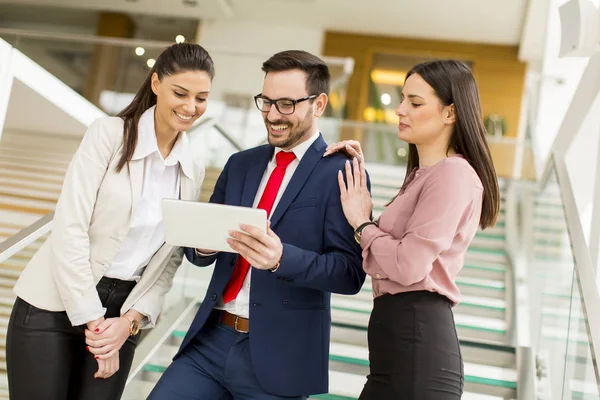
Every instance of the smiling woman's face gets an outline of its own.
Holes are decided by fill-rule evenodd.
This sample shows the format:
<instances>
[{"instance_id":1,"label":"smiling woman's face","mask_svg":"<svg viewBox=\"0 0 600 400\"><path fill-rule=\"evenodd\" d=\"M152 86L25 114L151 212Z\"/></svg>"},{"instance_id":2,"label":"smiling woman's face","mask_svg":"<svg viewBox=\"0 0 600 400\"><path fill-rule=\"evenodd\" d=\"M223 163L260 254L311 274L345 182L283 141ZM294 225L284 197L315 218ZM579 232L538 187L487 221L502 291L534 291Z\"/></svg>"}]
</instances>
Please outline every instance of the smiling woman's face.
<instances>
[{"instance_id":1,"label":"smiling woman's face","mask_svg":"<svg viewBox=\"0 0 600 400\"><path fill-rule=\"evenodd\" d=\"M195 121L206 112L208 94L209 94L211 86L211 79L207 72L203 71L187 71L171 75L165 75L161 81L155 72L152 77L152 89L157 97L157 103L155 117L158 125L167 130L177 132L189 130Z\"/></svg>"}]
</instances>

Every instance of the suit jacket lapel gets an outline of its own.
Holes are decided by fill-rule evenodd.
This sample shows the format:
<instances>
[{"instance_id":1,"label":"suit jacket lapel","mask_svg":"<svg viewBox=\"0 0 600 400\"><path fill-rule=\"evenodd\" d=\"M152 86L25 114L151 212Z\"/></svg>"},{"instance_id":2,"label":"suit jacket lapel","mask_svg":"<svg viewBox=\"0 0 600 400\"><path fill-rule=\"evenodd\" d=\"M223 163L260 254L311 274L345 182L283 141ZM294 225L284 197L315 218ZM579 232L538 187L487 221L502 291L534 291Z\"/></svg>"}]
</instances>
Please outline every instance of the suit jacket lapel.
<instances>
[{"instance_id":1,"label":"suit jacket lapel","mask_svg":"<svg viewBox=\"0 0 600 400\"><path fill-rule=\"evenodd\" d=\"M308 179L310 175L320 159L321 159L326 147L326 143L320 134L319 137L311 146L304 155L293 175L273 213L271 219L271 228L273 228L281 218L289 206L296 197Z\"/></svg>"},{"instance_id":2,"label":"suit jacket lapel","mask_svg":"<svg viewBox=\"0 0 600 400\"><path fill-rule=\"evenodd\" d=\"M270 146L265 146L256 158L254 163L249 166L248 171L244 180L241 202L240 206L252 207L253 205L256 194L261 181L268 164L272 157L274 149Z\"/></svg>"},{"instance_id":3,"label":"suit jacket lapel","mask_svg":"<svg viewBox=\"0 0 600 400\"><path fill-rule=\"evenodd\" d=\"M143 159L138 160L131 160L128 164L132 194L131 216L133 216L136 207L140 198L142 190L143 183L143 179L144 165Z\"/></svg>"}]
</instances>

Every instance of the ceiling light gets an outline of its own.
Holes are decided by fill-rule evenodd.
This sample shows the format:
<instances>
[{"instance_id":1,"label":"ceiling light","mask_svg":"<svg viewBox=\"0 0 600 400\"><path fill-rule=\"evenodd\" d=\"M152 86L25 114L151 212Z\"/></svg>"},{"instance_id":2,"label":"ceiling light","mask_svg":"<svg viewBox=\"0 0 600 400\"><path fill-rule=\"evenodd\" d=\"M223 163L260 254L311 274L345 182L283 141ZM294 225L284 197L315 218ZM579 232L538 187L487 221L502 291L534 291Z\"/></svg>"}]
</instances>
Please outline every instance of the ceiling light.
<instances>
[{"instance_id":1,"label":"ceiling light","mask_svg":"<svg viewBox=\"0 0 600 400\"><path fill-rule=\"evenodd\" d=\"M371 73L371 77L372 81L376 84L384 84L398 86L403 86L405 78L406 72L402 71L397 71L378 69L374 69Z\"/></svg>"},{"instance_id":2,"label":"ceiling light","mask_svg":"<svg viewBox=\"0 0 600 400\"><path fill-rule=\"evenodd\" d=\"M405 157L407 154L407 150L404 148L399 148L397 152L398 156L403 157Z\"/></svg>"},{"instance_id":3,"label":"ceiling light","mask_svg":"<svg viewBox=\"0 0 600 400\"><path fill-rule=\"evenodd\" d=\"M142 47L137 47L135 50L135 54L138 56L140 56L144 55L145 51L146 50Z\"/></svg>"},{"instance_id":4,"label":"ceiling light","mask_svg":"<svg viewBox=\"0 0 600 400\"><path fill-rule=\"evenodd\" d=\"M185 41L185 37L182 35L177 35L175 39L175 42L178 43L183 43Z\"/></svg>"},{"instance_id":5,"label":"ceiling light","mask_svg":"<svg viewBox=\"0 0 600 400\"><path fill-rule=\"evenodd\" d=\"M381 96L381 102L382 104L387 106L388 105L391 103L391 96L387 93L383 93Z\"/></svg>"},{"instance_id":6,"label":"ceiling light","mask_svg":"<svg viewBox=\"0 0 600 400\"><path fill-rule=\"evenodd\" d=\"M155 59L151 58L149 59L148 59L146 63L149 68L152 68L155 64Z\"/></svg>"}]
</instances>

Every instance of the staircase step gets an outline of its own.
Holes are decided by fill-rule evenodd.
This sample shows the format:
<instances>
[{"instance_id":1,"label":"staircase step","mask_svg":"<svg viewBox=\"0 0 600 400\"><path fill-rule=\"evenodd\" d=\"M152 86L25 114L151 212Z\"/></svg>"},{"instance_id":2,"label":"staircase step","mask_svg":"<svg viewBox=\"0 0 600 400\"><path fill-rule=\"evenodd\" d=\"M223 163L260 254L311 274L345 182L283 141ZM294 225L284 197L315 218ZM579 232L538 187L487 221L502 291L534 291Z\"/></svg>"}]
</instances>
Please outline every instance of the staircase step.
<instances>
[{"instance_id":1,"label":"staircase step","mask_svg":"<svg viewBox=\"0 0 600 400\"><path fill-rule=\"evenodd\" d=\"M508 398L512 397L516 395L516 383L517 375L514 369L503 368L464 362L465 384L466 391L471 387L487 386L485 393L495 392L496 395L502 395ZM368 349L363 347L337 343L331 343L330 348L330 360L343 363L359 365L364 367L364 377L368 372Z\"/></svg>"},{"instance_id":2,"label":"staircase step","mask_svg":"<svg viewBox=\"0 0 600 400\"><path fill-rule=\"evenodd\" d=\"M54 210L56 203L55 201L28 199L11 196L1 195L0 193L0 210L6 210L35 214L39 214L38 218L51 212Z\"/></svg>"},{"instance_id":3,"label":"staircase step","mask_svg":"<svg viewBox=\"0 0 600 400\"><path fill-rule=\"evenodd\" d=\"M455 314L454 316L456 327L460 338L489 341L499 343L503 343L506 338L506 324L504 320L460 314ZM365 306L355 308L335 306L332 306L331 311L332 317L332 321L339 326L357 327L367 329L370 313Z\"/></svg>"},{"instance_id":4,"label":"staircase step","mask_svg":"<svg viewBox=\"0 0 600 400\"><path fill-rule=\"evenodd\" d=\"M43 170L43 168L11 168L0 164L0 176L6 179L21 179L25 182L29 181L36 182L43 182L46 184L53 184L62 185L64 178L64 173L50 173Z\"/></svg>"},{"instance_id":5,"label":"staircase step","mask_svg":"<svg viewBox=\"0 0 600 400\"><path fill-rule=\"evenodd\" d=\"M0 150L0 161L14 163L22 165L45 165L66 170L68 167L70 162L70 158L55 157L57 156L51 157L40 155L36 156L32 154L13 152L4 151Z\"/></svg>"},{"instance_id":6,"label":"staircase step","mask_svg":"<svg viewBox=\"0 0 600 400\"><path fill-rule=\"evenodd\" d=\"M464 276L460 273L456 280L456 282L463 296L499 299L504 299L505 295L505 285L504 280L494 280L481 278L477 278L469 276ZM373 299L372 290L372 285L370 277L368 275L358 295L352 296L364 300Z\"/></svg>"},{"instance_id":7,"label":"staircase step","mask_svg":"<svg viewBox=\"0 0 600 400\"><path fill-rule=\"evenodd\" d=\"M502 254L506 255L505 248L506 244L503 236L487 235L478 234L474 238L472 242L470 247L481 249L493 250L497 251Z\"/></svg>"},{"instance_id":8,"label":"staircase step","mask_svg":"<svg viewBox=\"0 0 600 400\"><path fill-rule=\"evenodd\" d=\"M504 281L506 272L504 265L493 264L493 263L478 262L477 264L465 264L459 274L460 277L464 277L477 278L485 280L491 280Z\"/></svg>"},{"instance_id":9,"label":"staircase step","mask_svg":"<svg viewBox=\"0 0 600 400\"><path fill-rule=\"evenodd\" d=\"M468 296L464 296L455 311L455 313L477 316L504 319L506 310L504 299ZM373 305L372 292L364 290L360 295L351 296L332 294L332 308L341 309L349 309L368 314L370 315Z\"/></svg>"},{"instance_id":10,"label":"staircase step","mask_svg":"<svg viewBox=\"0 0 600 400\"><path fill-rule=\"evenodd\" d=\"M499 248L478 247L472 244L467 251L466 259L469 261L479 260L491 262L495 262L501 264L505 264L507 261L505 247Z\"/></svg>"},{"instance_id":11,"label":"staircase step","mask_svg":"<svg viewBox=\"0 0 600 400\"><path fill-rule=\"evenodd\" d=\"M456 308L454 313L483 317L487 317L504 320L506 313L506 305L504 299L491 298L483 297L463 296L462 300Z\"/></svg>"},{"instance_id":12,"label":"staircase step","mask_svg":"<svg viewBox=\"0 0 600 400\"><path fill-rule=\"evenodd\" d=\"M459 275L456 279L456 283L464 296L468 296L485 297L499 299L504 299L505 295L505 284L503 280L490 280L463 276Z\"/></svg>"}]
</instances>

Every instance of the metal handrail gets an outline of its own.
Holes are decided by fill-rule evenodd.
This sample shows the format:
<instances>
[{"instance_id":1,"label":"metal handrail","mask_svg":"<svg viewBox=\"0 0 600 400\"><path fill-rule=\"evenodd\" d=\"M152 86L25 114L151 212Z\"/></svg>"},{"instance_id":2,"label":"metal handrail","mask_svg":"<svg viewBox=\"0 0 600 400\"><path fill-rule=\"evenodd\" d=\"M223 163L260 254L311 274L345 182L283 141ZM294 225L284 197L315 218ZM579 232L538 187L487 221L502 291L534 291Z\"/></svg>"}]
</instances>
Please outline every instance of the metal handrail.
<instances>
[{"instance_id":1,"label":"metal handrail","mask_svg":"<svg viewBox=\"0 0 600 400\"><path fill-rule=\"evenodd\" d=\"M207 118L194 126L187 132L189 136L197 130L201 128L206 126L210 126L214 128L218 132L238 151L243 151L244 147L237 142L227 131L226 129L212 118Z\"/></svg>"},{"instance_id":2,"label":"metal handrail","mask_svg":"<svg viewBox=\"0 0 600 400\"><path fill-rule=\"evenodd\" d=\"M6 260L50 231L52 221L54 216L54 212L51 212L7 239L0 243L0 263Z\"/></svg>"},{"instance_id":3,"label":"metal handrail","mask_svg":"<svg viewBox=\"0 0 600 400\"><path fill-rule=\"evenodd\" d=\"M219 124L215 122L213 126L236 150L241 151L243 150L243 147L237 143L227 131Z\"/></svg>"}]
</instances>

